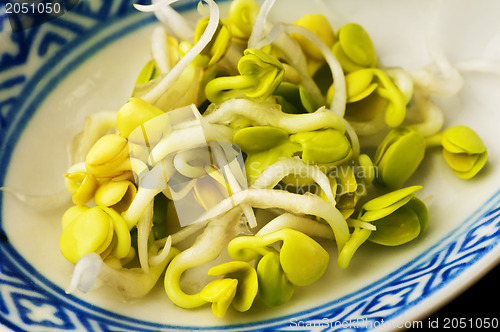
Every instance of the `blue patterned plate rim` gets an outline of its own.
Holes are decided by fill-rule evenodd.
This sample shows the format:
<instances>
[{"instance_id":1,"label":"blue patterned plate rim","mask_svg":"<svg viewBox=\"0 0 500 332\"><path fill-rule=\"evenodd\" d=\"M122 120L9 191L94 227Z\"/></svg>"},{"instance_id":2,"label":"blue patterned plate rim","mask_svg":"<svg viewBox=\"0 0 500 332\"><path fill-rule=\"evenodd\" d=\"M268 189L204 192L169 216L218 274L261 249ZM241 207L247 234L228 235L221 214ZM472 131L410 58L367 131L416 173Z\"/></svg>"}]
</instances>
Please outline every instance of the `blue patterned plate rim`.
<instances>
[{"instance_id":1,"label":"blue patterned plate rim","mask_svg":"<svg viewBox=\"0 0 500 332\"><path fill-rule=\"evenodd\" d=\"M187 329L191 330L206 329L236 329L289 328L291 320L323 321L326 317L331 320L366 319L367 324L396 318L434 297L441 290L456 281L458 277L466 273L478 276L497 262L487 263L482 271L478 270L471 273L472 269L500 250L500 192L499 190L457 228L417 257L370 285L333 301L311 309L272 319L249 323L215 327L179 326L143 321L118 314L88 303L72 295L68 295L36 270L8 243L0 217L0 250L2 257L0 264L0 286L19 287L30 287L46 298L38 297L38 304L57 303L58 317L68 317L63 309L78 313L83 326L88 329L92 328L91 321L96 321L103 330L114 328L126 328L143 331L147 331ZM153 17L123 9L131 2L124 0L121 7L106 18L107 24L111 31L126 17L127 21L126 28L108 34L91 47L84 50L55 75L51 82L35 95L28 104L24 105L31 98L22 99L11 105L12 109L21 109L21 113L3 112L7 116L0 118L0 187L4 182L10 159L17 142L30 119L36 111L36 107L50 91L74 69L75 64L107 44L124 36L142 26L154 22ZM86 42L85 38L78 38L65 45L54 55L26 82L22 91L28 95L39 79L50 72L54 59L60 59L63 52ZM443 273L444 282L435 285L429 284L423 285L424 292L408 302L418 283L417 277L427 276L431 281L437 277L428 272ZM441 255L454 252L456 254L465 250L466 263L449 267L440 263ZM3 292L0 292L0 323L15 330L22 330L10 320ZM393 306L375 309L383 296L400 296L400 301ZM69 321L59 327L46 322L46 327L68 329L73 327ZM3 194L0 194L0 213L2 210ZM193 7L188 4L180 9L185 10ZM0 110L5 102L0 99ZM58 24L56 20L45 24ZM361 326L358 330L369 329ZM0 85L9 83L0 81ZM392 288L396 291L385 291Z\"/></svg>"}]
</instances>

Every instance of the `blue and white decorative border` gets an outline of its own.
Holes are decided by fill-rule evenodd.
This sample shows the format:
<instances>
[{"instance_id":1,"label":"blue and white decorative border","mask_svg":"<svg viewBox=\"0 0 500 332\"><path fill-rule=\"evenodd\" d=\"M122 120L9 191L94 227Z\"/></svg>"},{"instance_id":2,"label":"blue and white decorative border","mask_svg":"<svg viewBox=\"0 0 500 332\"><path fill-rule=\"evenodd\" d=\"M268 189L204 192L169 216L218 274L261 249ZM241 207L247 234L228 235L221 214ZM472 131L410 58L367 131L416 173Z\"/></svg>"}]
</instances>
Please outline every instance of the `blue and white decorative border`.
<instances>
[{"instance_id":1,"label":"blue and white decorative border","mask_svg":"<svg viewBox=\"0 0 500 332\"><path fill-rule=\"evenodd\" d=\"M108 43L121 37L139 27L153 22L152 16L137 13L131 5L132 0L109 1L105 0L88 1L82 0L71 12L35 28L10 35L6 41L2 31L8 30L9 21L0 11L0 45L8 45L0 54L0 187L3 183L11 155L23 130L43 98L83 59ZM429 250L372 285L330 303L305 311L265 321L239 325L202 329L225 330L310 330L307 326L299 326L298 322L307 322L314 325L317 330L344 330L345 326L335 325L335 322L353 322L352 329L362 331L379 326L382 320L387 321L397 318L431 297L490 255L499 248L500 236L500 190L458 228ZM125 317L87 303L73 296L66 295L63 290L49 281L25 261L9 243L0 218L0 324L16 331L66 331L70 330L105 331L166 331L183 329L196 330L201 328L163 325ZM56 61L63 68L55 73L52 69ZM0 192L0 217L3 197Z\"/></svg>"}]
</instances>

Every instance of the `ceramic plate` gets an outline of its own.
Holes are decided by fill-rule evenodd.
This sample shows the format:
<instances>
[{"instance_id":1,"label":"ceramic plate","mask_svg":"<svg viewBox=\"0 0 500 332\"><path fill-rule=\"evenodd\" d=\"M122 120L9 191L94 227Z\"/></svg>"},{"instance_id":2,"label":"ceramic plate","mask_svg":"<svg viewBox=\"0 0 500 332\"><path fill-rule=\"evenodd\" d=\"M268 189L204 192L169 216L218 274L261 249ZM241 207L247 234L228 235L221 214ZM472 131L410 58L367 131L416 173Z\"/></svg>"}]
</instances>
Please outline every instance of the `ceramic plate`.
<instances>
[{"instance_id":1,"label":"ceramic plate","mask_svg":"<svg viewBox=\"0 0 500 332\"><path fill-rule=\"evenodd\" d=\"M473 128L480 134L488 148L488 163L477 177L469 181L460 180L448 168L438 151L429 153L409 184L423 183L424 189L417 195L427 202L431 222L425 235L401 247L383 247L368 243L359 250L348 269L342 271L332 263L323 277L312 286L297 289L292 301L278 308L268 308L256 303L249 312L242 314L230 310L224 319L214 318L208 306L195 310L180 309L169 302L160 285L145 299L132 303L123 303L117 294L106 288L68 295L64 292L71 278L72 266L59 253L60 217L67 205L54 209L36 209L28 207L7 193L0 193L0 324L13 330L26 331L86 330L91 331L151 331L189 329L260 330L310 330L312 325L321 330L390 328L422 319L463 290L496 264L500 255L500 158L498 126L500 122L500 78L494 74L464 70L465 86L456 96L435 99L445 113L446 125L464 124ZM62 175L68 166L66 151L69 139L80 130L87 115L104 110L116 110L128 99L136 76L149 57L149 38L156 21L153 15L136 12L130 0L82 0L70 12L33 28L13 33L4 7L0 4L0 185L31 196L54 194L64 188ZM291 22L305 13L323 12L336 29L346 22L360 22L371 35L382 63L414 70L431 63L427 43L432 35L452 63L463 66L475 59L500 60L500 23L496 13L500 12L500 1L442 1L440 7L434 1L361 1L278 1L271 14L272 19ZM178 7L192 18L198 18L191 1ZM222 13L228 5L222 2Z\"/></svg>"}]
</instances>

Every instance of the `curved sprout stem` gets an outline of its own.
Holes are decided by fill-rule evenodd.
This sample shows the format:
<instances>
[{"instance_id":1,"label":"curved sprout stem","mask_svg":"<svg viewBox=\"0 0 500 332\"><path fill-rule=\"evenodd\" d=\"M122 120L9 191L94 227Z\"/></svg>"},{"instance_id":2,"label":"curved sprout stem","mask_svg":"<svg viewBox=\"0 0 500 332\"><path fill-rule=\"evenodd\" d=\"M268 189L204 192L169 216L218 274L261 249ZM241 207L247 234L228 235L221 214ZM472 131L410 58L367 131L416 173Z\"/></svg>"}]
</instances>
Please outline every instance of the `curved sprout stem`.
<instances>
[{"instance_id":1,"label":"curved sprout stem","mask_svg":"<svg viewBox=\"0 0 500 332\"><path fill-rule=\"evenodd\" d=\"M248 99L231 99L213 107L210 113L204 116L209 123L229 123L243 117L248 119L254 125L265 125L277 127L283 129L289 133L297 133L303 131L312 131L325 128L333 128L338 130L343 133L345 132L345 120L340 116L334 113L327 111L323 108L318 109L316 112L303 114L291 114L283 113L279 104L265 102L261 103Z\"/></svg>"},{"instance_id":2,"label":"curved sprout stem","mask_svg":"<svg viewBox=\"0 0 500 332\"><path fill-rule=\"evenodd\" d=\"M70 284L66 290L66 294L69 294L73 292L77 289L84 293L88 292L94 285L97 278L103 262L100 256L96 253L89 253L80 258L74 268L72 278Z\"/></svg>"},{"instance_id":3,"label":"curved sprout stem","mask_svg":"<svg viewBox=\"0 0 500 332\"><path fill-rule=\"evenodd\" d=\"M291 228L295 230L299 231L309 236L313 236L320 237L325 239L334 240L334 235L330 226L319 222L310 218L303 216L299 216L289 213L285 213L280 215L269 222L259 230L256 235L257 236L268 234L285 228Z\"/></svg>"},{"instance_id":4,"label":"curved sprout stem","mask_svg":"<svg viewBox=\"0 0 500 332\"><path fill-rule=\"evenodd\" d=\"M333 78L334 90L335 92L330 103L331 107L331 111L341 116L344 116L347 98L346 95L346 85L343 71L340 64L332 52L322 40L311 31L303 27L296 25L286 25L286 31L289 33L299 34L306 38L320 50L331 70Z\"/></svg>"},{"instance_id":5,"label":"curved sprout stem","mask_svg":"<svg viewBox=\"0 0 500 332\"><path fill-rule=\"evenodd\" d=\"M151 49L152 57L156 66L162 74L166 74L170 70L172 66L170 62L169 52L168 47L167 35L166 30L162 27L158 27L153 30L151 40Z\"/></svg>"},{"instance_id":6,"label":"curved sprout stem","mask_svg":"<svg viewBox=\"0 0 500 332\"><path fill-rule=\"evenodd\" d=\"M194 30L182 15L179 13L169 5L164 5L153 12L157 19L168 29L170 33L176 37L181 40L187 40L189 41L194 39ZM153 0L153 3L157 4L158 0Z\"/></svg>"},{"instance_id":7,"label":"curved sprout stem","mask_svg":"<svg viewBox=\"0 0 500 332\"><path fill-rule=\"evenodd\" d=\"M258 189L273 189L285 176L292 174L303 176L312 179L318 184L332 204L336 203L334 194L333 193L328 179L319 166L307 164L297 157L294 157L278 161L264 169L260 176L252 184L251 188Z\"/></svg>"},{"instance_id":8,"label":"curved sprout stem","mask_svg":"<svg viewBox=\"0 0 500 332\"><path fill-rule=\"evenodd\" d=\"M360 146L359 139L357 133L351 124L347 121L345 121L346 125L346 129L347 135L348 135L351 142L351 147L353 152L352 157L353 159L357 159L359 157L360 151Z\"/></svg>"},{"instance_id":9,"label":"curved sprout stem","mask_svg":"<svg viewBox=\"0 0 500 332\"><path fill-rule=\"evenodd\" d=\"M172 239L172 244L174 245L188 238L197 232L205 227L206 227L207 223L206 221L199 222L192 224L191 224L183 228L177 232L171 235Z\"/></svg>"},{"instance_id":10,"label":"curved sprout stem","mask_svg":"<svg viewBox=\"0 0 500 332\"><path fill-rule=\"evenodd\" d=\"M444 124L444 116L442 110L434 103L432 101L428 95L414 94L415 106L419 112L423 115L423 121L420 123L409 125L408 127L420 133L423 137L428 137L432 136L436 134L440 131Z\"/></svg>"},{"instance_id":11,"label":"curved sprout stem","mask_svg":"<svg viewBox=\"0 0 500 332\"><path fill-rule=\"evenodd\" d=\"M163 247L159 253L157 255L149 257L149 263L151 266L155 266L161 264L161 263L168 255L172 246L172 237L168 236L166 241Z\"/></svg>"},{"instance_id":12,"label":"curved sprout stem","mask_svg":"<svg viewBox=\"0 0 500 332\"><path fill-rule=\"evenodd\" d=\"M261 41L266 38L267 33L266 30L266 24L268 15L274 4L276 0L265 0L261 6L252 29L252 32L249 38L248 43L248 48L259 49L265 45L261 45Z\"/></svg>"},{"instance_id":13,"label":"curved sprout stem","mask_svg":"<svg viewBox=\"0 0 500 332\"><path fill-rule=\"evenodd\" d=\"M164 189L168 188L167 177L171 175L168 173L164 162L156 164L149 172L147 172L141 180L139 186L136 196L127 210L122 213L122 216L126 221L130 230L135 224L137 224L156 195L163 191Z\"/></svg>"},{"instance_id":14,"label":"curved sprout stem","mask_svg":"<svg viewBox=\"0 0 500 332\"><path fill-rule=\"evenodd\" d=\"M152 150L149 157L148 163L154 165L159 161L171 154L183 150L192 149L197 147L204 146L211 141L231 141L233 130L227 130L221 131L217 130L222 126L216 126L217 129L213 128L213 130L207 130L207 125L203 124L204 130L198 127L184 128L172 131L169 135L163 138Z\"/></svg>"},{"instance_id":15,"label":"curved sprout stem","mask_svg":"<svg viewBox=\"0 0 500 332\"><path fill-rule=\"evenodd\" d=\"M148 241L152 225L153 209L153 201L151 201L146 208L139 221L137 225L138 256L140 265L145 273L149 273Z\"/></svg>"},{"instance_id":16,"label":"curved sprout stem","mask_svg":"<svg viewBox=\"0 0 500 332\"><path fill-rule=\"evenodd\" d=\"M172 248L166 258L158 265L149 267L149 273L145 273L141 268L125 268L121 267L119 262L105 260L101 267L98 278L115 289L127 300L131 300L141 298L148 294L157 282L164 271L167 265L179 252L179 250Z\"/></svg>"},{"instance_id":17,"label":"curved sprout stem","mask_svg":"<svg viewBox=\"0 0 500 332\"><path fill-rule=\"evenodd\" d=\"M224 215L210 221L202 234L198 237L193 245L174 258L166 270L164 282L166 292L169 298L177 305L183 308L195 308L203 305L208 302L202 298L199 293L193 294L188 294L183 291L180 285L180 279L183 273L188 269L208 263L216 259L229 242L236 234L236 227L234 227L241 215L241 209L234 209Z\"/></svg>"},{"instance_id":18,"label":"curved sprout stem","mask_svg":"<svg viewBox=\"0 0 500 332\"><path fill-rule=\"evenodd\" d=\"M300 77L300 83L317 105L325 105L325 99L315 81L310 75L306 58L302 49L295 40L291 38L288 34L282 33L274 42L273 46L276 46L280 50L285 61L297 71ZM283 29L284 29L283 25L279 25Z\"/></svg>"},{"instance_id":19,"label":"curved sprout stem","mask_svg":"<svg viewBox=\"0 0 500 332\"><path fill-rule=\"evenodd\" d=\"M175 81L197 56L209 43L216 31L219 20L219 11L218 7L213 0L204 0L209 6L210 12L210 16L208 24L204 32L197 43L189 50L158 84L151 89L147 94L142 97L142 99L149 103L154 104L160 97ZM165 0L167 3L169 0Z\"/></svg>"},{"instance_id":20,"label":"curved sprout stem","mask_svg":"<svg viewBox=\"0 0 500 332\"><path fill-rule=\"evenodd\" d=\"M350 236L347 224L339 210L332 204L315 195L302 195L290 193L285 191L270 189L250 189L237 193L221 202L203 214L198 221L203 221L214 218L232 209L239 204L248 204L255 208L269 209L270 208L279 208L295 214L305 214L314 215L324 219L331 227L335 236L339 253Z\"/></svg>"},{"instance_id":21,"label":"curved sprout stem","mask_svg":"<svg viewBox=\"0 0 500 332\"><path fill-rule=\"evenodd\" d=\"M385 116L383 112L382 112L371 120L367 121L349 121L349 125L353 128L359 139L359 136L367 136L374 135L379 133L387 127L385 121Z\"/></svg>"},{"instance_id":22,"label":"curved sprout stem","mask_svg":"<svg viewBox=\"0 0 500 332\"><path fill-rule=\"evenodd\" d=\"M231 162L229 162L222 151L222 147L216 144L212 146L212 152L215 160L219 166L222 166L222 171L231 191L233 194L241 191L242 188L236 178L235 175L231 169L231 163L237 163L235 159ZM244 203L241 207L250 227L253 228L257 226L257 221L254 213L252 208ZM240 171L239 164L234 171Z\"/></svg>"},{"instance_id":23,"label":"curved sprout stem","mask_svg":"<svg viewBox=\"0 0 500 332\"><path fill-rule=\"evenodd\" d=\"M348 220L347 218L347 222L349 226L350 227L354 227L367 229L373 231L377 230L376 229L376 225L375 227L373 224L356 219L349 218Z\"/></svg>"},{"instance_id":24,"label":"curved sprout stem","mask_svg":"<svg viewBox=\"0 0 500 332\"><path fill-rule=\"evenodd\" d=\"M356 228L353 232L351 237L344 248L340 253L337 262L339 267L343 269L347 268L353 256L356 251L369 237L372 231L366 228Z\"/></svg>"},{"instance_id":25,"label":"curved sprout stem","mask_svg":"<svg viewBox=\"0 0 500 332\"><path fill-rule=\"evenodd\" d=\"M70 160L70 164L74 164L83 161L91 148L101 137L108 133L116 131L116 123L117 111L102 111L85 117L84 130L75 136L68 146L68 155Z\"/></svg>"},{"instance_id":26,"label":"curved sprout stem","mask_svg":"<svg viewBox=\"0 0 500 332\"><path fill-rule=\"evenodd\" d=\"M151 5L147 5L135 4L132 5L138 10L144 12L154 12L179 0L165 0L155 1L153 0Z\"/></svg>"}]
</instances>

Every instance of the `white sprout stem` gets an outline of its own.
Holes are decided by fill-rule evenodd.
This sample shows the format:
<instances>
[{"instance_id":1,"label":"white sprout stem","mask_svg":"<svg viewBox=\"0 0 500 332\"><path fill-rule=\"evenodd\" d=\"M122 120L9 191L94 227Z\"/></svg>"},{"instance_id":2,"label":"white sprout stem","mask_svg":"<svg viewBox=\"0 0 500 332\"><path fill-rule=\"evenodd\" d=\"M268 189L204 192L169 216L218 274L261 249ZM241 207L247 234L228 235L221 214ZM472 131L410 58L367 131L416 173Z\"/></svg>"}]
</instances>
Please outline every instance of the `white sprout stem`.
<instances>
[{"instance_id":1,"label":"white sprout stem","mask_svg":"<svg viewBox=\"0 0 500 332\"><path fill-rule=\"evenodd\" d=\"M321 223L310 218L303 216L299 216L288 213L284 213L270 221L257 232L256 236L264 235L286 228L290 228L301 232L309 236L313 236L320 237L325 239L334 240L334 235L330 226L326 224Z\"/></svg>"},{"instance_id":2,"label":"white sprout stem","mask_svg":"<svg viewBox=\"0 0 500 332\"><path fill-rule=\"evenodd\" d=\"M206 227L207 223L206 221L204 222L199 222L191 224L183 228L177 232L171 235L172 239L172 244L174 245L188 238L197 232L205 227ZM163 240L159 240L157 241L161 241Z\"/></svg>"},{"instance_id":3,"label":"white sprout stem","mask_svg":"<svg viewBox=\"0 0 500 332\"><path fill-rule=\"evenodd\" d=\"M202 129L200 128L187 128L172 132L171 134L161 140L151 151L148 162L151 165L155 165L159 161L163 159L172 153L187 149L189 149L206 145L207 139Z\"/></svg>"},{"instance_id":4,"label":"white sprout stem","mask_svg":"<svg viewBox=\"0 0 500 332\"><path fill-rule=\"evenodd\" d=\"M256 179L250 187L254 189L272 189L286 176L292 174L303 176L313 180L318 184L332 204L336 203L328 178L318 165L311 165L304 162L298 157L278 161L267 167L261 174L258 179Z\"/></svg>"},{"instance_id":5,"label":"white sprout stem","mask_svg":"<svg viewBox=\"0 0 500 332\"><path fill-rule=\"evenodd\" d=\"M170 186L166 189L162 191L168 199L173 200L179 200L185 197L194 187L196 183L196 179L191 179L193 180L188 181L182 189L176 192L172 190Z\"/></svg>"},{"instance_id":6,"label":"white sprout stem","mask_svg":"<svg viewBox=\"0 0 500 332\"><path fill-rule=\"evenodd\" d=\"M283 33L275 40L273 45L277 46L281 51L286 61L290 65L297 71L300 77L301 84L318 106L319 105L325 105L325 100L319 88L314 80L309 73L309 71L306 58L301 48L295 40L288 35Z\"/></svg>"},{"instance_id":7,"label":"white sprout stem","mask_svg":"<svg viewBox=\"0 0 500 332\"><path fill-rule=\"evenodd\" d=\"M348 220L347 218L347 222L350 228L351 227L357 227L367 229L372 231L376 231L376 226L367 222L366 222L356 219L349 218Z\"/></svg>"},{"instance_id":8,"label":"white sprout stem","mask_svg":"<svg viewBox=\"0 0 500 332\"><path fill-rule=\"evenodd\" d=\"M147 165L141 160L140 159L131 157L130 160L132 171L137 179L141 179L146 173L149 169ZM138 184L140 183L138 180Z\"/></svg>"},{"instance_id":9,"label":"white sprout stem","mask_svg":"<svg viewBox=\"0 0 500 332\"><path fill-rule=\"evenodd\" d=\"M168 187L167 179L170 174L167 174L167 169L163 162L156 165L141 179L137 193L134 199L128 209L122 213L122 217L126 220L129 230L138 223L148 206L157 194Z\"/></svg>"},{"instance_id":10,"label":"white sprout stem","mask_svg":"<svg viewBox=\"0 0 500 332\"><path fill-rule=\"evenodd\" d=\"M160 188L151 188L139 187L136 195L130 206L127 210L122 213L122 216L125 220L129 228L130 229L138 223L142 215L146 210L148 205L154 198L158 194L163 190Z\"/></svg>"},{"instance_id":11,"label":"white sprout stem","mask_svg":"<svg viewBox=\"0 0 500 332\"><path fill-rule=\"evenodd\" d=\"M220 142L224 141L231 142L234 134L234 130L221 125L210 124L201 116L195 106L191 104L194 114L197 119L185 123L181 123L174 125L173 130L159 142L155 145L150 154L148 163L152 165L172 153L193 148L204 146L211 141L216 141Z\"/></svg>"},{"instance_id":12,"label":"white sprout stem","mask_svg":"<svg viewBox=\"0 0 500 332\"><path fill-rule=\"evenodd\" d=\"M132 300L141 298L148 294L157 282L159 278L165 270L166 265L171 261L168 257L161 264L150 267L149 273L145 273L141 268L132 268L114 267L116 266L120 266L120 262L110 262L108 266L108 259L102 265L98 277L104 282L119 292L125 300Z\"/></svg>"},{"instance_id":13,"label":"white sprout stem","mask_svg":"<svg viewBox=\"0 0 500 332\"><path fill-rule=\"evenodd\" d=\"M421 123L409 125L408 127L418 132L425 137L430 137L436 134L440 131L444 124L444 116L442 111L427 95L415 94L415 103L414 107L423 115L423 120Z\"/></svg>"},{"instance_id":14,"label":"white sprout stem","mask_svg":"<svg viewBox=\"0 0 500 332\"><path fill-rule=\"evenodd\" d=\"M357 136L369 136L374 135L379 133L387 127L385 121L385 116L383 112L382 112L373 119L369 121L349 121L349 125L353 128ZM377 144L377 142L372 142Z\"/></svg>"},{"instance_id":15,"label":"white sprout stem","mask_svg":"<svg viewBox=\"0 0 500 332\"><path fill-rule=\"evenodd\" d=\"M260 48L259 45L261 42L267 35L266 30L266 24L268 15L274 4L276 0L265 0L261 6L258 14L254 23L251 34L248 41L248 48Z\"/></svg>"},{"instance_id":16,"label":"white sprout stem","mask_svg":"<svg viewBox=\"0 0 500 332\"><path fill-rule=\"evenodd\" d=\"M170 251L172 244L172 236L168 236L166 241L162 249L157 255L149 257L149 264L152 266L156 266L160 264L167 257Z\"/></svg>"},{"instance_id":17,"label":"white sprout stem","mask_svg":"<svg viewBox=\"0 0 500 332\"><path fill-rule=\"evenodd\" d=\"M230 164L236 160L229 162L225 156L223 151L221 151L222 148L218 145L214 145L212 151L215 160L219 167L222 166L222 171L232 193L233 194L241 191L242 189L231 169ZM243 204L241 207L245 216L250 227L253 228L257 226L257 221L253 209L249 205Z\"/></svg>"},{"instance_id":18,"label":"white sprout stem","mask_svg":"<svg viewBox=\"0 0 500 332\"><path fill-rule=\"evenodd\" d=\"M134 7L138 10L144 12L154 12L179 0L161 0L157 1L153 0L151 5L147 5L133 4Z\"/></svg>"},{"instance_id":19,"label":"white sprout stem","mask_svg":"<svg viewBox=\"0 0 500 332\"><path fill-rule=\"evenodd\" d=\"M186 19L179 13L169 5L164 5L161 7L154 11L155 15L160 22L175 36L181 40L193 40L194 34L194 29L190 25ZM159 0L152 0L156 4Z\"/></svg>"},{"instance_id":20,"label":"white sprout stem","mask_svg":"<svg viewBox=\"0 0 500 332\"><path fill-rule=\"evenodd\" d=\"M286 31L289 33L299 34L306 38L318 48L322 54L330 68L333 78L334 90L335 92L332 98L331 104L331 111L341 116L344 116L347 98L346 95L346 85L343 71L340 64L333 53L323 41L311 31L303 27L296 25L286 25Z\"/></svg>"},{"instance_id":21,"label":"white sprout stem","mask_svg":"<svg viewBox=\"0 0 500 332\"><path fill-rule=\"evenodd\" d=\"M152 225L153 211L153 200L147 206L144 212L140 218L137 224L137 232L138 254L139 262L141 267L145 273L149 273L149 262L148 245L148 241Z\"/></svg>"},{"instance_id":22,"label":"white sprout stem","mask_svg":"<svg viewBox=\"0 0 500 332\"><path fill-rule=\"evenodd\" d=\"M409 72L403 69L396 67L387 67L382 70L389 76L396 86L401 92L404 97L405 103L408 104L413 96L414 84L413 80Z\"/></svg>"},{"instance_id":23,"label":"white sprout stem","mask_svg":"<svg viewBox=\"0 0 500 332\"><path fill-rule=\"evenodd\" d=\"M80 162L84 160L87 154L92 147L100 138L109 133L116 131L116 123L117 111L103 111L90 115L85 118L84 127L83 131L74 137L68 146L68 156L71 164L75 164L76 162Z\"/></svg>"},{"instance_id":24,"label":"white sprout stem","mask_svg":"<svg viewBox=\"0 0 500 332\"><path fill-rule=\"evenodd\" d=\"M216 217L232 209L240 204L248 204L255 208L269 209L272 208L279 208L295 214L306 214L315 215L323 219L329 224L333 231L337 244L338 251L340 252L344 245L350 237L349 230L346 222L339 210L332 204L315 195L301 195L279 190L271 189L250 189L240 192L224 200L203 214L198 221L205 221Z\"/></svg>"},{"instance_id":25,"label":"white sprout stem","mask_svg":"<svg viewBox=\"0 0 500 332\"><path fill-rule=\"evenodd\" d=\"M355 130L351 124L347 121L345 121L346 123L346 132L351 142L351 146L353 153L352 157L354 158L352 159L356 159L359 157L360 151L360 145L358 136Z\"/></svg>"},{"instance_id":26,"label":"white sprout stem","mask_svg":"<svg viewBox=\"0 0 500 332\"><path fill-rule=\"evenodd\" d=\"M204 0L209 6L210 12L210 16L208 24L204 32L197 43L189 50L158 84L151 89L147 94L142 97L142 99L149 103L154 104L160 97L175 81L181 74L207 45L210 41L215 33L216 32L219 20L219 9L213 0Z\"/></svg>"},{"instance_id":27,"label":"white sprout stem","mask_svg":"<svg viewBox=\"0 0 500 332\"><path fill-rule=\"evenodd\" d=\"M159 69L160 73L165 74L169 72L172 66L171 66L169 54L169 47L168 43L166 30L162 27L156 27L153 31L151 39L151 47L152 57L157 68Z\"/></svg>"},{"instance_id":28,"label":"white sprout stem","mask_svg":"<svg viewBox=\"0 0 500 332\"><path fill-rule=\"evenodd\" d=\"M94 285L96 281L101 268L103 262L101 257L96 253L89 253L80 258L76 264L74 268L72 278L70 284L66 290L66 294L72 293L77 289L84 293L88 292Z\"/></svg>"},{"instance_id":29,"label":"white sprout stem","mask_svg":"<svg viewBox=\"0 0 500 332\"><path fill-rule=\"evenodd\" d=\"M411 72L411 75L415 85L415 90L420 92L444 97L456 95L463 86L463 79L459 72L455 69L445 72L441 69L437 69L435 64L428 67Z\"/></svg>"},{"instance_id":30,"label":"white sprout stem","mask_svg":"<svg viewBox=\"0 0 500 332\"><path fill-rule=\"evenodd\" d=\"M202 164L197 165L193 165L192 166L190 162L198 160L201 154L202 157L204 153L198 149L191 149L187 150L181 151L174 155L173 160L173 164L175 168L176 168L178 172L186 177L193 178L197 178L202 176L206 174L206 173Z\"/></svg>"},{"instance_id":31,"label":"white sprout stem","mask_svg":"<svg viewBox=\"0 0 500 332\"><path fill-rule=\"evenodd\" d=\"M290 133L297 133L303 131L312 131L325 128L333 128L345 133L345 122L342 117L334 113L325 110L325 108L319 108L315 113L297 114L288 114L282 112L280 106L272 103L261 103L247 99L231 99L220 104L210 113L204 116L209 123L229 123L242 117L249 119L253 125L267 125L280 128Z\"/></svg>"},{"instance_id":32,"label":"white sprout stem","mask_svg":"<svg viewBox=\"0 0 500 332\"><path fill-rule=\"evenodd\" d=\"M126 221L130 229L139 222L140 219L146 210L149 203L153 200L155 196L161 192L164 192L167 197L172 200L182 199L194 186L196 181L195 179L188 182L180 191L176 192L171 189L167 181L173 176L174 168L169 166L171 162L168 158L162 160L158 163L148 172L141 178L136 196L127 210L122 213L122 216Z\"/></svg>"},{"instance_id":33,"label":"white sprout stem","mask_svg":"<svg viewBox=\"0 0 500 332\"><path fill-rule=\"evenodd\" d=\"M218 218L213 219L207 226L203 233L198 237L193 245L176 256L169 265L165 274L165 289L169 298L177 305L183 308L193 308L201 306L208 302L198 294L188 294L183 291L180 284L180 280L183 273L188 269L208 263L216 259L232 238L237 235L234 225L239 219L241 214L241 209L233 209L232 211Z\"/></svg>"}]
</instances>

